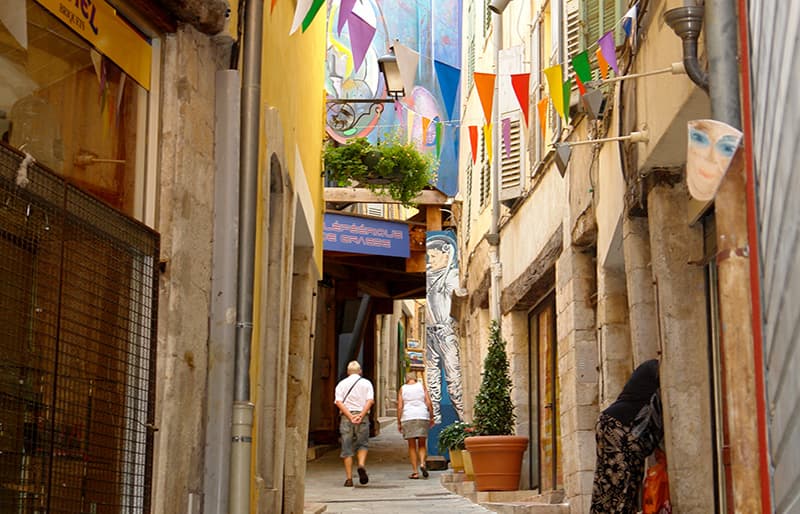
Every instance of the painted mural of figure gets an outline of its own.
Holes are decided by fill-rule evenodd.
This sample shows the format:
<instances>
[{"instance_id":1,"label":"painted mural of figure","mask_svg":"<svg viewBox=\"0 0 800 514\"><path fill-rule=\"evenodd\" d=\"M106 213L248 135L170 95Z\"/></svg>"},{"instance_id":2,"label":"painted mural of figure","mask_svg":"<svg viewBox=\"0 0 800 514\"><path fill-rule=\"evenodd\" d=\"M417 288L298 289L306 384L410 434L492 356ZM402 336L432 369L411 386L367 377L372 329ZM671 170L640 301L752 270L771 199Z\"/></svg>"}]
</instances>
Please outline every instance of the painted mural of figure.
<instances>
[{"instance_id":1,"label":"painted mural of figure","mask_svg":"<svg viewBox=\"0 0 800 514\"><path fill-rule=\"evenodd\" d=\"M451 232L429 232L427 239L427 282L426 327L427 336L426 353L426 378L433 407L435 424L441 423L442 375L443 370L448 394L459 418L464 420L461 371L458 339L454 330L455 322L450 313L453 292L459 288L458 264L456 250L456 242Z\"/></svg>"}]
</instances>

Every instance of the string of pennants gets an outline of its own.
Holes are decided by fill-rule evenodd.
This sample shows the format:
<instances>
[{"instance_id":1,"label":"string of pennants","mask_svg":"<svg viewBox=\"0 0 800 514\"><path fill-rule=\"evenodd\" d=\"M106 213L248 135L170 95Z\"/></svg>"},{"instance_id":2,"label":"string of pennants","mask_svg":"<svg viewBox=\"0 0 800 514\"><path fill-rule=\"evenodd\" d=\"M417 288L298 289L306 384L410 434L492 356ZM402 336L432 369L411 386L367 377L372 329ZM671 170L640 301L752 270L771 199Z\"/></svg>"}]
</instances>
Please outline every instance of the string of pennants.
<instances>
[{"instance_id":1,"label":"string of pennants","mask_svg":"<svg viewBox=\"0 0 800 514\"><path fill-rule=\"evenodd\" d=\"M537 112L542 132L546 131L547 110L551 103L565 123L569 123L569 111L573 82L569 76L563 80L563 63L551 66L542 70L547 83L547 94L537 104ZM491 119L496 74L475 72L474 78L485 121L483 128L488 158L492 160L492 126ZM601 78L606 79L609 75L609 69L613 70L616 77L620 75L616 54L616 47L614 39L614 28L603 35L597 42L595 53ZM586 84L593 80L588 49L571 58L575 81L582 96L587 92ZM529 124L528 115L530 73L510 74L511 84L522 111L526 128ZM633 49L636 41L637 11L638 4L634 4L621 19L623 29ZM468 125L473 165L477 160L478 136L478 125ZM510 117L502 120L502 136L506 156L510 156Z\"/></svg>"},{"instance_id":2,"label":"string of pennants","mask_svg":"<svg viewBox=\"0 0 800 514\"><path fill-rule=\"evenodd\" d=\"M409 142L416 117L421 118L422 134L426 135L431 124L435 125L435 143L437 158L440 152L443 127L450 125L460 125L460 119L452 119L461 73L461 69L434 59L435 76L444 102L448 120L432 119L417 112L404 103L395 101L396 116L401 117L400 109L406 109L407 137ZM375 23L370 23L368 13L359 11L361 4L353 0L341 0L336 27L339 35L347 23L349 32L355 71L360 68L376 33ZM569 123L569 111L573 82L569 76L564 80L562 63L541 70L546 78L548 94L537 103L537 112L542 131L546 130L547 110L550 102L565 122ZM492 158L492 132L491 115L496 74L475 72L474 79L486 122L483 128L489 159ZM420 53L396 41L393 47L404 88L410 92L415 84ZM597 41L595 53L601 78L606 79L610 69L619 77L613 27ZM300 28L305 32L326 0L298 0L290 35ZM593 79L588 49L571 58L575 82L582 96L586 93L586 84ZM510 75L512 87L524 117L525 127L529 126L528 112L530 73ZM632 6L622 17L620 21L631 46L635 50L638 2ZM503 118L502 123L502 133L506 156L510 155L510 118ZM469 133L473 164L477 158L478 126L469 125ZM275 6L278 0L271 0L271 11Z\"/></svg>"}]
</instances>

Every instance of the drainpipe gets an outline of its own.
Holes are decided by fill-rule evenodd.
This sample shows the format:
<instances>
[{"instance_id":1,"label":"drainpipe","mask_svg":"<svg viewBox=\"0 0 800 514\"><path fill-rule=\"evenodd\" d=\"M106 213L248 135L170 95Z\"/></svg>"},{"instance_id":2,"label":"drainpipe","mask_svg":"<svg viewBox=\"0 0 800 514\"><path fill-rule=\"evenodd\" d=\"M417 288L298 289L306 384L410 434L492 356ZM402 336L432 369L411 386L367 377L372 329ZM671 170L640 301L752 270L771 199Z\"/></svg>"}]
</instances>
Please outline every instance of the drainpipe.
<instances>
[{"instance_id":1,"label":"drainpipe","mask_svg":"<svg viewBox=\"0 0 800 514\"><path fill-rule=\"evenodd\" d=\"M486 237L489 245L489 251L491 280L490 317L501 325L500 290L502 278L502 264L499 258L499 244L500 240L499 229L499 207L500 140L499 103L500 52L503 42L502 17L501 12L493 11L493 41L495 48L495 77L492 113L492 139L493 153L491 175L491 221L490 230Z\"/></svg>"},{"instance_id":2,"label":"drainpipe","mask_svg":"<svg viewBox=\"0 0 800 514\"><path fill-rule=\"evenodd\" d=\"M744 153L740 148L721 184L715 200L717 236L717 263L719 271L720 310L723 347L723 364L726 383L726 416L728 420L731 455L731 489L733 493L733 511L738 512L763 512L769 496L762 496L762 481L767 473L761 458L760 424L764 418L763 390L759 391L757 377L762 367L761 362L756 360L762 342L755 340L753 321L761 316L754 316L755 305L751 305L751 291L758 288L758 282L750 279L750 254L757 252L757 241L750 247L747 213L747 187ZM706 35L711 96L712 117L737 128L742 128L740 102L736 0L706 0L707 22ZM758 416L754 416L750 406L761 404Z\"/></svg>"},{"instance_id":3,"label":"drainpipe","mask_svg":"<svg viewBox=\"0 0 800 514\"><path fill-rule=\"evenodd\" d=\"M709 75L701 67L698 60L698 38L702 27L704 6L688 5L667 11L664 16L667 23L683 41L683 62L688 76L700 87L708 93L709 89Z\"/></svg>"},{"instance_id":4,"label":"drainpipe","mask_svg":"<svg viewBox=\"0 0 800 514\"><path fill-rule=\"evenodd\" d=\"M755 223L755 194L753 181L750 130L749 125L746 129L745 150L737 152L715 198L715 214L717 237L717 259L725 384L726 416L729 426L731 483L726 485L733 497L732 510L736 512L769 512L770 496L766 454L766 430L763 376L763 355L760 326L760 310L757 260L757 237ZM706 0L706 43L709 65L709 74L699 73L695 68L697 39L702 21L702 7L686 6L665 12L665 20L684 41L684 63L691 78L701 87L710 91L712 118L738 128L742 127L740 107L738 45L736 0ZM746 25L741 29L743 65L747 63ZM755 401L758 415L753 416L750 407ZM744 2L740 2L740 17L745 17ZM745 80L749 80L749 70L743 70Z\"/></svg>"},{"instance_id":5,"label":"drainpipe","mask_svg":"<svg viewBox=\"0 0 800 514\"><path fill-rule=\"evenodd\" d=\"M253 329L253 294L257 200L258 196L258 163L260 108L261 51L262 45L263 5L260 0L251 0L244 3L245 28L243 33L244 51L242 69L240 165L237 313L235 351L234 388L230 473L230 504L229 514L249 514L250 508L251 456L253 415L254 406L250 400L250 351Z\"/></svg>"}]
</instances>

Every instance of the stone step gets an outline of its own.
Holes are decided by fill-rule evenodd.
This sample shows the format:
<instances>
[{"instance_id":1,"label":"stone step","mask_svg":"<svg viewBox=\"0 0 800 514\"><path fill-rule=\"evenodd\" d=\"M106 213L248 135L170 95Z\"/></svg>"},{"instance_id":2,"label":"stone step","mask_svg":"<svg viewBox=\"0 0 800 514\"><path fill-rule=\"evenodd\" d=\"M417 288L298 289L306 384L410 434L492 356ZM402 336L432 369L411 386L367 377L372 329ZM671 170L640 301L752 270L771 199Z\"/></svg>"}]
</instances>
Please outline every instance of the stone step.
<instances>
[{"instance_id":1,"label":"stone step","mask_svg":"<svg viewBox=\"0 0 800 514\"><path fill-rule=\"evenodd\" d=\"M563 491L550 491L541 493L537 490L503 491L476 491L474 481L468 479L464 473L456 472L451 472L440 475L440 484L454 494L458 494L491 511L503 514L570 514L569 504L564 502L565 495Z\"/></svg>"}]
</instances>

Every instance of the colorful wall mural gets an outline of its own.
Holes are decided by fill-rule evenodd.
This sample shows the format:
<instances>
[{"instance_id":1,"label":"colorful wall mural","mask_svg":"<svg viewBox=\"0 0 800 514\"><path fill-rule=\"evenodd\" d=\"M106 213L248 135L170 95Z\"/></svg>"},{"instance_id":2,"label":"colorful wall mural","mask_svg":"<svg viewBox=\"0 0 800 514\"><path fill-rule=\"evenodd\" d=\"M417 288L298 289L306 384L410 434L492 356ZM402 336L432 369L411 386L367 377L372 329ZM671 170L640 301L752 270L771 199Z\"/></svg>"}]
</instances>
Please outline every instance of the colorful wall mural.
<instances>
[{"instance_id":1,"label":"colorful wall mural","mask_svg":"<svg viewBox=\"0 0 800 514\"><path fill-rule=\"evenodd\" d=\"M399 60L406 65L404 76L407 80L406 95L394 104L346 103L328 104L326 119L327 134L336 141L343 142L355 137L366 137L373 142L385 139L387 134L397 134L401 140L413 140L419 148L438 157L436 187L452 197L457 193L459 113L458 106L461 48L460 26L461 0L335 0L329 3L328 22L328 44L326 60L326 90L328 98L359 99L386 98L385 84L378 67L378 58L388 53L392 45Z\"/></svg>"},{"instance_id":2,"label":"colorful wall mural","mask_svg":"<svg viewBox=\"0 0 800 514\"><path fill-rule=\"evenodd\" d=\"M428 231L426 241L426 258L427 262L426 279L426 343L425 362L426 380L433 407L434 417L436 424L429 434L428 450L433 454L437 453L438 435L442 428L457 420L464 420L463 389L458 338L455 329L456 323L451 314L452 295L459 286L459 272L457 248L455 234L451 231Z\"/></svg>"}]
</instances>

